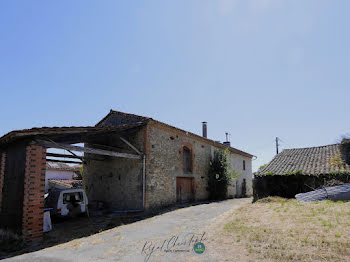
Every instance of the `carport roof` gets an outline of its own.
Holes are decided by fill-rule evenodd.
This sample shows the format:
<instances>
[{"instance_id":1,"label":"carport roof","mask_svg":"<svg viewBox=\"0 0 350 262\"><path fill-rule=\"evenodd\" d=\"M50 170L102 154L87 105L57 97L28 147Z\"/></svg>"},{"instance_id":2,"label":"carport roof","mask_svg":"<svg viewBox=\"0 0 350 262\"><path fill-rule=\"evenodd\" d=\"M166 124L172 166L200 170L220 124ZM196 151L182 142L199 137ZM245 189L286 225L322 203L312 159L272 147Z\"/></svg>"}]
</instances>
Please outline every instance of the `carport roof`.
<instances>
[{"instance_id":1,"label":"carport roof","mask_svg":"<svg viewBox=\"0 0 350 262\"><path fill-rule=\"evenodd\" d=\"M111 127L81 126L77 127L73 126L69 127L43 127L39 128L37 127L29 129L18 130L12 131L6 134L0 138L0 146L2 146L24 138L33 138L39 136L69 135L80 134L94 134L111 132L118 131L118 132L123 131L134 128L139 127L145 124L144 122L136 122L138 123L127 124L116 126Z\"/></svg>"}]
</instances>

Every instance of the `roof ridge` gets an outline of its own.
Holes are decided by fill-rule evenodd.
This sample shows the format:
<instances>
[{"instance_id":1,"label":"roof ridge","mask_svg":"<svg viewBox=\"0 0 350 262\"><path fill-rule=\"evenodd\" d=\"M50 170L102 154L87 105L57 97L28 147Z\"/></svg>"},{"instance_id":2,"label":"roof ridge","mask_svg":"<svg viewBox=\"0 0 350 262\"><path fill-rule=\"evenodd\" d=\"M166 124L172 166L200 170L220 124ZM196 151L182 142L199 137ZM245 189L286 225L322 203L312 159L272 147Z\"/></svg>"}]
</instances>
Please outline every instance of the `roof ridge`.
<instances>
[{"instance_id":1,"label":"roof ridge","mask_svg":"<svg viewBox=\"0 0 350 262\"><path fill-rule=\"evenodd\" d=\"M293 149L287 149L283 150L280 154L275 155L271 161L261 170L257 171L256 176L273 174L280 175L293 174L297 174L300 170L302 174L309 175L331 174L337 172L346 172L350 173L350 166L346 163L334 163L330 162L340 153L340 145L338 142L337 144L333 144L314 147L299 148Z\"/></svg>"},{"instance_id":2,"label":"roof ridge","mask_svg":"<svg viewBox=\"0 0 350 262\"><path fill-rule=\"evenodd\" d=\"M153 119L150 117L148 117L135 114L123 112L121 111L111 109L110 112L111 113L119 113L128 115L133 116L145 118L149 119Z\"/></svg>"},{"instance_id":3,"label":"roof ridge","mask_svg":"<svg viewBox=\"0 0 350 262\"><path fill-rule=\"evenodd\" d=\"M138 118L142 118L146 120L150 120L153 118L143 116L130 113L128 113L124 112L111 109L110 108L110 112L105 116L95 125L97 127L98 126L111 115L114 114L122 114L130 116L133 116Z\"/></svg>"},{"instance_id":4,"label":"roof ridge","mask_svg":"<svg viewBox=\"0 0 350 262\"><path fill-rule=\"evenodd\" d=\"M174 129L179 130L179 131L189 133L194 136L203 139L220 146L223 147L224 145L213 140L199 135L189 131L183 129L166 123L162 121L157 120L152 118L138 115L129 113L127 113L111 109L109 113L101 120L95 125L97 126L99 125L110 116L113 114L121 114L138 117L139 118L143 118L148 121L153 121ZM234 153L241 154L242 154L246 156L252 157L255 155L252 155L246 152L230 146L231 147L228 147L237 152Z\"/></svg>"},{"instance_id":5,"label":"roof ridge","mask_svg":"<svg viewBox=\"0 0 350 262\"><path fill-rule=\"evenodd\" d=\"M320 148L324 147L328 147L338 145L340 145L340 143L334 143L336 144L332 144L320 146L307 147L297 148L283 149L281 153L284 151L290 150L294 150L307 149Z\"/></svg>"},{"instance_id":6,"label":"roof ridge","mask_svg":"<svg viewBox=\"0 0 350 262\"><path fill-rule=\"evenodd\" d=\"M192 132L179 128L168 124L164 122L152 119L151 120L155 122L166 126L170 128L175 129L179 131L188 133L197 138L200 139L206 140L208 142L215 144L216 146L220 146L222 148L228 148L234 151L236 151L232 153L242 154L240 155L244 154L245 156L249 155L249 157L253 157L255 156L246 152L231 146L228 147L221 143L206 137L201 136Z\"/></svg>"}]
</instances>

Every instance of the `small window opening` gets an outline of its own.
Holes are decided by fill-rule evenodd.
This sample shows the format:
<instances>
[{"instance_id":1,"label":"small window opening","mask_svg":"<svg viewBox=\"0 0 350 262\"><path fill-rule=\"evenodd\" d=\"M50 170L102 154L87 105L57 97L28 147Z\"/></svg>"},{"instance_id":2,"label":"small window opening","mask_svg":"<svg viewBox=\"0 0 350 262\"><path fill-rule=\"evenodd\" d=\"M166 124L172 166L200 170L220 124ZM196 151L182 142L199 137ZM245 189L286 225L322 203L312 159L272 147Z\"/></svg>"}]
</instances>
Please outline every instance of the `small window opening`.
<instances>
[{"instance_id":1,"label":"small window opening","mask_svg":"<svg viewBox=\"0 0 350 262\"><path fill-rule=\"evenodd\" d=\"M191 173L192 171L192 161L191 152L189 148L185 147L183 149L183 168L185 173Z\"/></svg>"}]
</instances>

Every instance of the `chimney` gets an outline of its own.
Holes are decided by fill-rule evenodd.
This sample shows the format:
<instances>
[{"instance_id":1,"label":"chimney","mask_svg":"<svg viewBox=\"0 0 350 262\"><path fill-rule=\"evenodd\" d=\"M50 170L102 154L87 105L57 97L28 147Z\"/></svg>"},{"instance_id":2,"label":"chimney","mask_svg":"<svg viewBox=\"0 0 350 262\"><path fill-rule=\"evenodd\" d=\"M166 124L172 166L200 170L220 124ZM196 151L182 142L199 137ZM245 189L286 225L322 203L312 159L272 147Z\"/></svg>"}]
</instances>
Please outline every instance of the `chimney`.
<instances>
[{"instance_id":1,"label":"chimney","mask_svg":"<svg viewBox=\"0 0 350 262\"><path fill-rule=\"evenodd\" d=\"M202 122L202 136L205 138L207 138L207 122Z\"/></svg>"},{"instance_id":2,"label":"chimney","mask_svg":"<svg viewBox=\"0 0 350 262\"><path fill-rule=\"evenodd\" d=\"M230 147L230 142L228 138L229 134L228 132L224 133L226 134L226 141L222 143L225 144L223 145Z\"/></svg>"},{"instance_id":3,"label":"chimney","mask_svg":"<svg viewBox=\"0 0 350 262\"><path fill-rule=\"evenodd\" d=\"M230 147L230 142L228 141L224 142L223 141L223 145Z\"/></svg>"}]
</instances>

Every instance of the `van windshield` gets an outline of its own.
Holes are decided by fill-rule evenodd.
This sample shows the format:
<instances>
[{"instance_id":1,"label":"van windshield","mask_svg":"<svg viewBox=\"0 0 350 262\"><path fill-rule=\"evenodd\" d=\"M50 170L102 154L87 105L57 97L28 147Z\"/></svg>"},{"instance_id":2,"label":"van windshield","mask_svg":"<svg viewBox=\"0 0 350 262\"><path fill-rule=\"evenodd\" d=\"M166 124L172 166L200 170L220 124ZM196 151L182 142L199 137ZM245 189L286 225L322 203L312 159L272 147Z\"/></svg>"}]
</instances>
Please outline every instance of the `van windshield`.
<instances>
[{"instance_id":1,"label":"van windshield","mask_svg":"<svg viewBox=\"0 0 350 262\"><path fill-rule=\"evenodd\" d=\"M73 192L69 193L64 193L63 196L63 203L65 204L69 203L82 202L83 200L83 196L82 192Z\"/></svg>"}]
</instances>

